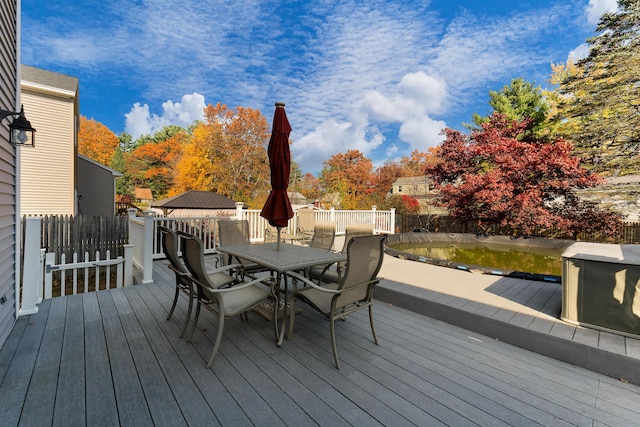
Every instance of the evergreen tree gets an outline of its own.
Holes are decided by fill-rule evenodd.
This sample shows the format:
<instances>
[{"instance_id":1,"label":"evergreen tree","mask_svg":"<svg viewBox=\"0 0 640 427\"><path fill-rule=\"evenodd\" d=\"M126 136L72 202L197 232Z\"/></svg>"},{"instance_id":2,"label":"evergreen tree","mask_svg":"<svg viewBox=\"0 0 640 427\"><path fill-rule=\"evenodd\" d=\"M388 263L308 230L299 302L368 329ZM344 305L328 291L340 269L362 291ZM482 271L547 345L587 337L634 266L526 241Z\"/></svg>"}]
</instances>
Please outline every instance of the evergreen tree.
<instances>
[{"instance_id":1,"label":"evergreen tree","mask_svg":"<svg viewBox=\"0 0 640 427\"><path fill-rule=\"evenodd\" d=\"M525 81L522 77L511 80L510 85L503 87L501 91L490 91L489 96L490 96L489 105L493 108L493 112L502 114L511 121L521 121L525 119L529 119L529 129L536 133L541 132L546 122L546 117L549 106L544 97L541 88L533 83ZM473 120L478 130L481 126L481 124L489 122L490 116L483 117L474 112Z\"/></svg>"},{"instance_id":2,"label":"evergreen tree","mask_svg":"<svg viewBox=\"0 0 640 427\"><path fill-rule=\"evenodd\" d=\"M590 55L574 65L570 62L553 67L552 83L559 84L558 90L560 97L557 113L553 119L557 124L558 131L576 144L576 151L585 161L587 166L606 175L637 173L640 169L640 157L638 151L640 143L640 0L619 0L619 12L604 14L598 24L595 36L587 40L590 48Z\"/></svg>"}]
</instances>

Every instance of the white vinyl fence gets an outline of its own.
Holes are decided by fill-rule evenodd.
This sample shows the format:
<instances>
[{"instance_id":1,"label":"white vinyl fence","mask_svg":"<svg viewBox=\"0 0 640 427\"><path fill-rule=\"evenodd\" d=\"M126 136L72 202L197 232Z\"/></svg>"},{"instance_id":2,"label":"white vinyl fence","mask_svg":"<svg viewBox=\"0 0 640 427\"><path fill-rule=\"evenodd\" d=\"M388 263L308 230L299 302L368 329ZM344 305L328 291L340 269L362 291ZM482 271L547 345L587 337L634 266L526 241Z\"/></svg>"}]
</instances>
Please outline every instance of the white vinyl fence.
<instances>
[{"instance_id":1,"label":"white vinyl fence","mask_svg":"<svg viewBox=\"0 0 640 427\"><path fill-rule=\"evenodd\" d=\"M133 263L142 273L142 283L153 283L153 260L165 257L163 252L158 225L163 225L173 229L185 231L198 236L205 243L205 254L214 253L217 246L217 221L232 219L246 219L249 224L250 242L263 242L268 223L260 214L261 210L243 210L243 203L236 203L236 217L157 217L153 211L146 211L144 217L137 217L135 209L129 210L129 243L134 244L133 255ZM347 224L359 223L364 224L373 224L375 233L382 233L393 234L395 227L395 208L388 211L378 211L375 206L370 210L315 210L315 221L331 221L336 223L336 235L343 235ZM298 216L296 212L284 231L293 234L298 228Z\"/></svg>"}]
</instances>

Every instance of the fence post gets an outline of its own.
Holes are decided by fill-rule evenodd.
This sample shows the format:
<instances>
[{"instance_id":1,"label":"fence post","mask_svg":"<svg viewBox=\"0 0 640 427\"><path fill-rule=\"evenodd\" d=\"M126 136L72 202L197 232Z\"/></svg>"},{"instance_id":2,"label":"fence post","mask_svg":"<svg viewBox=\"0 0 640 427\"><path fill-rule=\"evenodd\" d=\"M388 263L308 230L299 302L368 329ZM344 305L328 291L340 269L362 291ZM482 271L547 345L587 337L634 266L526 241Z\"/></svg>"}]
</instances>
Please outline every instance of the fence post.
<instances>
[{"instance_id":1,"label":"fence post","mask_svg":"<svg viewBox=\"0 0 640 427\"><path fill-rule=\"evenodd\" d=\"M47 299L52 299L52 291L53 279L52 266L55 265L55 253L50 252L45 254L45 275L44 298Z\"/></svg>"},{"instance_id":2,"label":"fence post","mask_svg":"<svg viewBox=\"0 0 640 427\"><path fill-rule=\"evenodd\" d=\"M46 249L42 248L40 250L40 255L38 272L38 276L37 303L41 303L44 297L43 293L44 291L44 273L45 261Z\"/></svg>"},{"instance_id":3,"label":"fence post","mask_svg":"<svg viewBox=\"0 0 640 427\"><path fill-rule=\"evenodd\" d=\"M37 217L27 217L25 224L24 262L21 306L18 313L19 316L34 314L38 312L37 304L39 280L38 268L40 264L41 219Z\"/></svg>"},{"instance_id":4,"label":"fence post","mask_svg":"<svg viewBox=\"0 0 640 427\"><path fill-rule=\"evenodd\" d=\"M395 211L396 209L392 207L390 210L391 214L390 215L390 224L389 228L390 230L390 234L394 234L395 233L396 225L395 221L396 221L395 215Z\"/></svg>"},{"instance_id":5,"label":"fence post","mask_svg":"<svg viewBox=\"0 0 640 427\"><path fill-rule=\"evenodd\" d=\"M371 218L372 223L374 226L374 230L375 232L377 222L376 219L377 219L376 216L377 205L372 205L371 208L372 213Z\"/></svg>"},{"instance_id":6,"label":"fence post","mask_svg":"<svg viewBox=\"0 0 640 427\"><path fill-rule=\"evenodd\" d=\"M236 211L236 219L241 220L243 219L243 202L237 202L235 203Z\"/></svg>"},{"instance_id":7,"label":"fence post","mask_svg":"<svg viewBox=\"0 0 640 427\"><path fill-rule=\"evenodd\" d=\"M135 245L129 244L125 244L124 247L124 286L129 286L133 284L133 246Z\"/></svg>"},{"instance_id":8,"label":"fence post","mask_svg":"<svg viewBox=\"0 0 640 427\"><path fill-rule=\"evenodd\" d=\"M143 254L143 275L142 284L148 284L153 283L153 255L155 223L155 213L152 211L144 211L144 231Z\"/></svg>"}]
</instances>

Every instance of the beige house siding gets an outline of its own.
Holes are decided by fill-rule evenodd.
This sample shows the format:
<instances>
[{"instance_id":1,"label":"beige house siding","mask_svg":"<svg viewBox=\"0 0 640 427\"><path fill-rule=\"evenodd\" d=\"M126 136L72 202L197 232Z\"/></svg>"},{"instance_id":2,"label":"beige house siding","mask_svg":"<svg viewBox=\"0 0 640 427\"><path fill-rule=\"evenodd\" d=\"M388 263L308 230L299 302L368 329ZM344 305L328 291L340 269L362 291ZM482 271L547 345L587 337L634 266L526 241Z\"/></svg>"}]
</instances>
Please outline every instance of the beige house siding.
<instances>
[{"instance_id":1,"label":"beige house siding","mask_svg":"<svg viewBox=\"0 0 640 427\"><path fill-rule=\"evenodd\" d=\"M76 186L76 154L77 150L76 131L76 112L75 97L65 93L50 93L29 88L22 84L22 102L32 125L37 130L35 142L35 147L22 149L21 162L21 204L20 208L21 214L58 214L75 215L77 211L75 190Z\"/></svg>"},{"instance_id":2,"label":"beige house siding","mask_svg":"<svg viewBox=\"0 0 640 427\"><path fill-rule=\"evenodd\" d=\"M10 144L8 125L11 119L7 117L0 125L0 347L4 343L15 322L16 316L16 234L16 165L15 148ZM17 26L16 19L17 14L16 5L16 0L0 0L0 26L2 33L0 40L0 109L16 111L17 75L17 45L16 30Z\"/></svg>"}]
</instances>

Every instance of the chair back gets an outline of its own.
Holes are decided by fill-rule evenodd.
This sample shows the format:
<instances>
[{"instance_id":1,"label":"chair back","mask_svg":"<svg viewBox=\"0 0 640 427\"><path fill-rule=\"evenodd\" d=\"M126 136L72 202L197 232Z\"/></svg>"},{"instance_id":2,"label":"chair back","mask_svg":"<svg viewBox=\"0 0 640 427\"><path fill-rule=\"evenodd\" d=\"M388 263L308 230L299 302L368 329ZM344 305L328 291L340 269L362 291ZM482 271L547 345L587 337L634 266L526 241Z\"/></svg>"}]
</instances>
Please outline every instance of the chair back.
<instances>
[{"instance_id":1,"label":"chair back","mask_svg":"<svg viewBox=\"0 0 640 427\"><path fill-rule=\"evenodd\" d=\"M186 273L188 272L185 266L180 260L178 253L179 253L179 237L175 230L162 226L157 226L162 235L162 245L164 253L176 273Z\"/></svg>"},{"instance_id":2,"label":"chair back","mask_svg":"<svg viewBox=\"0 0 640 427\"><path fill-rule=\"evenodd\" d=\"M388 235L368 235L366 236L357 236L352 238L347 245L347 260L346 269L338 285L338 289L343 291L338 298L337 306L342 307L360 301L370 301L372 297L372 290L383 262L384 252L384 242ZM372 283L368 286L359 286L367 283Z\"/></svg>"},{"instance_id":3,"label":"chair back","mask_svg":"<svg viewBox=\"0 0 640 427\"><path fill-rule=\"evenodd\" d=\"M298 215L298 233L304 234L305 233L312 233L314 229L315 219L315 211L312 209L300 209L297 211Z\"/></svg>"},{"instance_id":4,"label":"chair back","mask_svg":"<svg viewBox=\"0 0 640 427\"><path fill-rule=\"evenodd\" d=\"M264 237L264 242L267 243L277 242L277 231L276 227L269 225L266 226Z\"/></svg>"},{"instance_id":5,"label":"chair back","mask_svg":"<svg viewBox=\"0 0 640 427\"><path fill-rule=\"evenodd\" d=\"M373 224L360 224L355 223L351 224L346 224L345 229L345 238L342 250L341 251L342 253L346 253L348 244L351 239L356 236L371 235L374 233L374 228Z\"/></svg>"},{"instance_id":6,"label":"chair back","mask_svg":"<svg viewBox=\"0 0 640 427\"><path fill-rule=\"evenodd\" d=\"M336 222L319 222L314 224L314 233L309 245L311 247L327 250L331 250L333 246L335 238L336 228Z\"/></svg>"},{"instance_id":7,"label":"chair back","mask_svg":"<svg viewBox=\"0 0 640 427\"><path fill-rule=\"evenodd\" d=\"M215 288L214 284L210 283L204 260L204 246L201 240L196 236L187 233L179 232L183 243L182 247L183 257L187 269L195 280L198 285Z\"/></svg>"},{"instance_id":8,"label":"chair back","mask_svg":"<svg viewBox=\"0 0 640 427\"><path fill-rule=\"evenodd\" d=\"M232 246L246 244L250 244L249 233L249 224L247 220L225 220L221 221L218 221L218 234L220 246Z\"/></svg>"}]
</instances>

